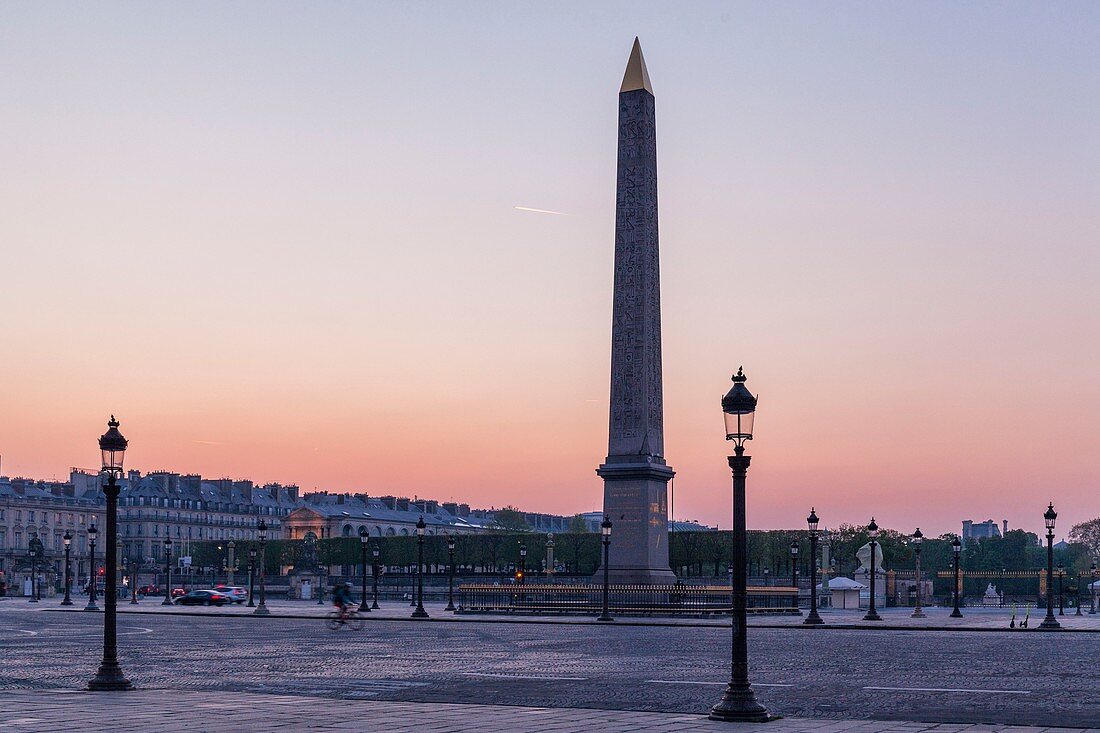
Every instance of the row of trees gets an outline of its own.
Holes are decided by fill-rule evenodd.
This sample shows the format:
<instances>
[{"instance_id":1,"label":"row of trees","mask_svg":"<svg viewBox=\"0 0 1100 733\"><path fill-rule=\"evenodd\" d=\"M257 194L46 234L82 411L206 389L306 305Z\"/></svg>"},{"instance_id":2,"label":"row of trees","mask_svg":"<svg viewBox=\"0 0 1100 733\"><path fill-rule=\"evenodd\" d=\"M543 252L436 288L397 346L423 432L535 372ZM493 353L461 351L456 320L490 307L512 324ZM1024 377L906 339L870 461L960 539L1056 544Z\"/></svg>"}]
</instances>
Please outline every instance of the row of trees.
<instances>
[{"instance_id":1,"label":"row of trees","mask_svg":"<svg viewBox=\"0 0 1100 733\"><path fill-rule=\"evenodd\" d=\"M527 546L527 567L530 574L544 571L548 538L546 534L503 530L456 537L455 561L461 573L501 573L520 566L520 544ZM1035 534L1013 529L1004 536L964 543L963 566L969 570L1002 571L1032 570L1046 566L1046 553ZM725 578L731 558L732 538L729 531L675 532L669 535L670 566L680 575ZM766 569L776 579L790 578L792 570L791 542L798 542L799 551L793 562L804 578L810 573L809 541L807 531L769 530L748 532L749 575L760 578ZM575 523L571 531L554 535L554 558L567 574L590 574L599 567L602 549L600 535L585 531L583 521ZM865 526L843 525L828 534L833 573L847 576L857 568L856 551L870 540ZM1086 571L1100 549L1100 519L1074 527L1069 536L1078 540L1057 555L1073 575ZM316 563L326 566L359 566L361 542L355 537L318 540L315 551ZM417 537L371 538L369 547L379 547L381 563L389 567L405 568L416 565ZM886 569L911 570L913 566L913 547L910 536L893 530L880 530L879 539ZM921 562L930 575L950 567L951 543L958 535L948 534L924 539ZM267 542L266 571L273 574L281 567L303 565L303 542L276 540ZM192 543L192 565L221 567L227 553L223 542ZM433 572L447 567L446 536L425 536L424 561ZM236 548L239 567L245 567L250 542L238 542Z\"/></svg>"}]
</instances>

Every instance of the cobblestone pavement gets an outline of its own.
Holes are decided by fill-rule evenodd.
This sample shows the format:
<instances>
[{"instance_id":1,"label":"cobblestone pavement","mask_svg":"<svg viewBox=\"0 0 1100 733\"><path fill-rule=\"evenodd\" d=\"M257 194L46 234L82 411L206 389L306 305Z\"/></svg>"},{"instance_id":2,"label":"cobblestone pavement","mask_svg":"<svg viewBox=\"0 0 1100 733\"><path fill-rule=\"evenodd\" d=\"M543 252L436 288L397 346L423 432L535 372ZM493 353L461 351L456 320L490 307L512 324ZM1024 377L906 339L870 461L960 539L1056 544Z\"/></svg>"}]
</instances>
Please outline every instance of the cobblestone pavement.
<instances>
[{"instance_id":1,"label":"cobblestone pavement","mask_svg":"<svg viewBox=\"0 0 1100 733\"><path fill-rule=\"evenodd\" d=\"M688 714L471 704L433 704L398 702L350 701L319 707L314 699L299 696L212 692L175 692L168 696L156 689L122 693L95 693L64 691L6 693L0 728L28 733L89 728L126 733L216 731L373 731L431 733L482 730L540 733L576 731L608 733L625 733L629 731L723 732L732 733L764 730L770 733L1044 733L1055 730L1036 727L852 721L831 721L785 718L761 725L712 722L697 714ZM1099 727L1080 733L1100 733Z\"/></svg>"},{"instance_id":2,"label":"cobblestone pavement","mask_svg":"<svg viewBox=\"0 0 1100 733\"><path fill-rule=\"evenodd\" d=\"M140 688L288 695L313 698L318 712L335 707L328 698L701 713L718 699L728 669L729 627L383 621L381 613L360 632L326 630L319 618L184 616L151 613L120 617L120 657L124 670ZM1086 727L1100 721L1100 639L1093 634L1025 632L892 631L834 629L823 632L785 628L752 628L749 637L752 675L759 696L773 712L796 718L886 720ZM101 647L100 614L42 612L15 602L0 604L0 690L79 689L96 669Z\"/></svg>"}]
</instances>

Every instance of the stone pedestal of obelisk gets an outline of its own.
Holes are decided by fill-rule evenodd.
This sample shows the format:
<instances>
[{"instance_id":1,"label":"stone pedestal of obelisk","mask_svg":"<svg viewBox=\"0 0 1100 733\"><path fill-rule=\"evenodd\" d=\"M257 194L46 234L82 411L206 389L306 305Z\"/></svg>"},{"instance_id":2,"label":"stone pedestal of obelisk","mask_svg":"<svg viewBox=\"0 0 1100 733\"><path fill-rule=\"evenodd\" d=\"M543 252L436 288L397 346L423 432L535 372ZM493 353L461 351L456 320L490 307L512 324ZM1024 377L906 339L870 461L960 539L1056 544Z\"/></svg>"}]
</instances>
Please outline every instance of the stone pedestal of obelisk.
<instances>
[{"instance_id":1,"label":"stone pedestal of obelisk","mask_svg":"<svg viewBox=\"0 0 1100 733\"><path fill-rule=\"evenodd\" d=\"M667 481L675 474L663 458L663 413L655 119L655 100L639 43L636 38L619 95L618 154L609 441L608 456L596 472L604 481L604 512L614 522L609 563L612 583L661 584L674 582L675 577L669 567L667 519Z\"/></svg>"}]
</instances>

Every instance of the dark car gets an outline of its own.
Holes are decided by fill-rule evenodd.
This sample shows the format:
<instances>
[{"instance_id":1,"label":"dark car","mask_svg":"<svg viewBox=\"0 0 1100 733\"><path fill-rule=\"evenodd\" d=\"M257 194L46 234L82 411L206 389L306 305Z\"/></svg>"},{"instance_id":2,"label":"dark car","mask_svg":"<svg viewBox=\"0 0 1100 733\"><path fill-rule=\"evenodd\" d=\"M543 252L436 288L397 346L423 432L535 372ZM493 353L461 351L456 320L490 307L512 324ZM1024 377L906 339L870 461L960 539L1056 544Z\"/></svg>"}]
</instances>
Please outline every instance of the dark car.
<instances>
[{"instance_id":1,"label":"dark car","mask_svg":"<svg viewBox=\"0 0 1100 733\"><path fill-rule=\"evenodd\" d=\"M213 590L193 590L175 599L174 603L182 605L212 605L221 606L232 602L230 597Z\"/></svg>"}]
</instances>

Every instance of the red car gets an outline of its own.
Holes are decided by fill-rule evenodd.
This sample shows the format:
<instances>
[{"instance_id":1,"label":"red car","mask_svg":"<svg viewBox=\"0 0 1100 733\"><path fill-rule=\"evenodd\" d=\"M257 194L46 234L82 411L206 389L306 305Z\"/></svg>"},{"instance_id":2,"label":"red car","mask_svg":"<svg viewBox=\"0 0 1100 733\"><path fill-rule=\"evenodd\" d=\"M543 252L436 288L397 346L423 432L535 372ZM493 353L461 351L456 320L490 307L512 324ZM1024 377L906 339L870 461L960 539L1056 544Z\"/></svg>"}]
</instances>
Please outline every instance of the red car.
<instances>
[{"instance_id":1,"label":"red car","mask_svg":"<svg viewBox=\"0 0 1100 733\"><path fill-rule=\"evenodd\" d=\"M179 605L203 605L208 606L212 605L221 606L232 603L232 599L228 596L213 590L193 590L177 598L174 602Z\"/></svg>"}]
</instances>

